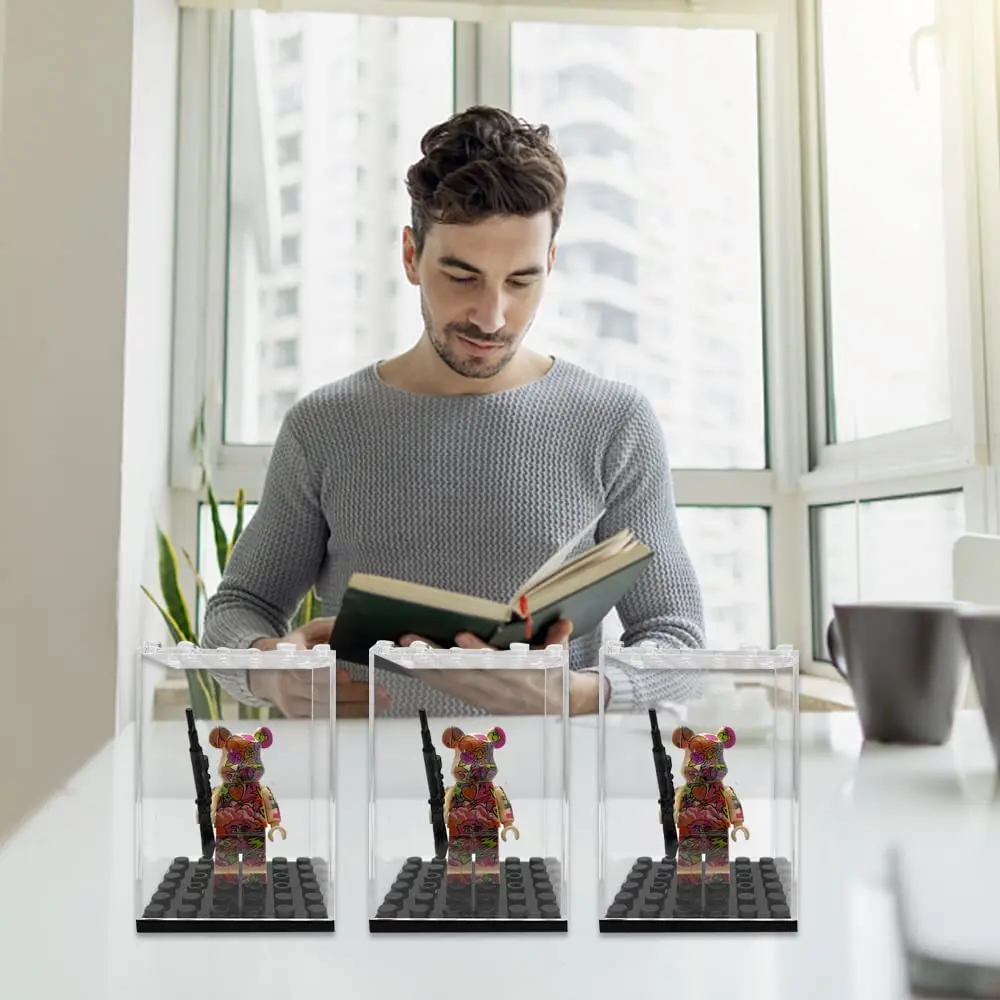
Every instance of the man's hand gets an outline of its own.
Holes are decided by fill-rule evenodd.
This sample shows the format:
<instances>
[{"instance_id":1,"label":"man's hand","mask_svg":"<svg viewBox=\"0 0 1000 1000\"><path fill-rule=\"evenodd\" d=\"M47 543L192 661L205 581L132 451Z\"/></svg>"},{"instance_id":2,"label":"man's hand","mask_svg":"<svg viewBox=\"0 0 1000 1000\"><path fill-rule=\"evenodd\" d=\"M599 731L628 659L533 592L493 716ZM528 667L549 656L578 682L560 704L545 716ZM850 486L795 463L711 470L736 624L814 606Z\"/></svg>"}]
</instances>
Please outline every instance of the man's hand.
<instances>
[{"instance_id":1,"label":"man's hand","mask_svg":"<svg viewBox=\"0 0 1000 1000\"><path fill-rule=\"evenodd\" d=\"M327 717L330 697L328 678L320 671L314 672L305 670L273 671L255 670L250 672L250 687L253 694L272 703L288 718ZM275 650L279 643L289 643L300 649L311 649L318 645L328 643L335 618L315 618L281 638L260 637L251 646L264 650ZM344 669L338 667L336 675L336 713L339 718L368 718L369 687L367 683L354 681ZM377 708L383 709L388 706L388 697L382 686L376 686L375 699Z\"/></svg>"},{"instance_id":2,"label":"man's hand","mask_svg":"<svg viewBox=\"0 0 1000 1000\"><path fill-rule=\"evenodd\" d=\"M280 638L268 637L260 637L252 643L252 647L264 650L274 650L279 643L292 644L297 648L306 650L311 649L315 646L329 642L336 617L326 617L324 618L315 618Z\"/></svg>"},{"instance_id":3,"label":"man's hand","mask_svg":"<svg viewBox=\"0 0 1000 1000\"><path fill-rule=\"evenodd\" d=\"M562 704L562 669L527 672L500 668L471 670L448 668L421 671L420 678L431 686L473 705L499 714L516 715L559 714ZM598 711L600 677L593 673L579 673L571 671L569 675L569 711L571 715L593 714ZM573 624L562 618L548 628L544 641L532 648L541 650L555 643L567 648ZM491 648L476 636L463 632L456 637L456 645L469 649ZM430 642L415 635L406 635L399 640L400 646L408 646L415 642Z\"/></svg>"}]
</instances>

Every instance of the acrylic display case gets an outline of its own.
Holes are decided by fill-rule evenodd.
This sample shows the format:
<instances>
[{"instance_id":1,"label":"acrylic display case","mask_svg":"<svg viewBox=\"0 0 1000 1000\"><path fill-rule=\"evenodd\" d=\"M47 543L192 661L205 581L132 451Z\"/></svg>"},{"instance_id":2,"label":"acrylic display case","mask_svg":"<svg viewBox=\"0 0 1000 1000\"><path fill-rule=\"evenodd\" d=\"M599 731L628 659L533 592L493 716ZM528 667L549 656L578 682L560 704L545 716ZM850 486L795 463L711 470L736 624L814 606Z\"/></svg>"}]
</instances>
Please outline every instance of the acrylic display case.
<instances>
[{"instance_id":1,"label":"acrylic display case","mask_svg":"<svg viewBox=\"0 0 1000 1000\"><path fill-rule=\"evenodd\" d=\"M370 652L369 759L369 927L372 932L470 931L567 931L568 781L568 652L560 645L537 651L521 644L509 650L449 650L378 643ZM377 707L375 684L391 674L393 692L389 705Z\"/></svg>"},{"instance_id":2,"label":"acrylic display case","mask_svg":"<svg viewBox=\"0 0 1000 1000\"><path fill-rule=\"evenodd\" d=\"M622 711L601 702L598 716L599 922L601 932L667 931L797 931L799 798L798 655L790 646L771 650L743 649L733 652L662 650L609 643L600 651L601 678L615 671L633 675L646 696L642 704Z\"/></svg>"},{"instance_id":3,"label":"acrylic display case","mask_svg":"<svg viewBox=\"0 0 1000 1000\"><path fill-rule=\"evenodd\" d=\"M138 932L287 931L330 931L334 930L335 740L335 657L327 645L304 651L285 644L274 651L207 650L183 642L174 648L147 643L138 654L135 784L136 834L136 926ZM287 705L287 717L275 708L253 708L236 703L218 684L216 671L284 672L295 690Z\"/></svg>"}]
</instances>

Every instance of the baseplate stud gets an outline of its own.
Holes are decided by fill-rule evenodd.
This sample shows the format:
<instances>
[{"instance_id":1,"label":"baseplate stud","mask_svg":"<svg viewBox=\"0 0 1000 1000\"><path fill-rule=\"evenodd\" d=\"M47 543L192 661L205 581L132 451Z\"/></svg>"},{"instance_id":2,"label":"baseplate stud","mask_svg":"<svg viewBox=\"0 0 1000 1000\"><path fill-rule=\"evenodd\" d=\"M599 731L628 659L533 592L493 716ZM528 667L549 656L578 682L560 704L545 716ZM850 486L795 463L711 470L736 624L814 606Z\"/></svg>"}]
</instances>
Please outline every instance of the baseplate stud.
<instances>
[{"instance_id":1,"label":"baseplate stud","mask_svg":"<svg viewBox=\"0 0 1000 1000\"><path fill-rule=\"evenodd\" d=\"M371 932L413 933L505 931L520 932L566 931L569 923L560 910L561 869L557 859L533 857L524 862L513 856L501 861L499 875L489 876L475 873L468 879L447 875L446 859L426 860L420 857L409 857L369 924Z\"/></svg>"},{"instance_id":2,"label":"baseplate stud","mask_svg":"<svg viewBox=\"0 0 1000 1000\"><path fill-rule=\"evenodd\" d=\"M212 859L177 857L172 862L136 925L139 933L202 933L244 931L257 933L280 932L332 932L335 920L330 916L321 886L327 879L328 867L324 859L300 857L293 862L277 856L268 862L266 884L240 879L229 884L214 879Z\"/></svg>"},{"instance_id":3,"label":"baseplate stud","mask_svg":"<svg viewBox=\"0 0 1000 1000\"><path fill-rule=\"evenodd\" d=\"M799 920L792 916L788 900L791 884L791 866L787 859L762 858L754 862L746 857L737 857L730 864L729 881L714 881L708 876L692 882L676 876L676 861L667 858L657 861L650 857L641 857L636 860L604 918L599 921L600 931L605 933L721 931L797 932Z\"/></svg>"}]
</instances>

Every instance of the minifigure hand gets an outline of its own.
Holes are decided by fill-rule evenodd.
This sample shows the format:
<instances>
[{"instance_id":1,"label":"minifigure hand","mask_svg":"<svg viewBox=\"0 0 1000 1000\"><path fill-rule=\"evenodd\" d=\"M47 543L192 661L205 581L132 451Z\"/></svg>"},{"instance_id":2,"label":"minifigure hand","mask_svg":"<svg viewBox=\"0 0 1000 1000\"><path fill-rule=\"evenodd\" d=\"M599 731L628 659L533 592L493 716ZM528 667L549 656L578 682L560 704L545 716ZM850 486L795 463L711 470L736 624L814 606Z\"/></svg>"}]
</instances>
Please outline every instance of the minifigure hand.
<instances>
[{"instance_id":1,"label":"minifigure hand","mask_svg":"<svg viewBox=\"0 0 1000 1000\"><path fill-rule=\"evenodd\" d=\"M507 834L512 832L514 834L515 840L519 840L519 831L517 827L513 825L503 827L501 834L502 841L506 841L507 837Z\"/></svg>"},{"instance_id":2,"label":"minifigure hand","mask_svg":"<svg viewBox=\"0 0 1000 1000\"><path fill-rule=\"evenodd\" d=\"M268 835L268 839L273 842L275 832L281 832L282 841L286 839L286 832L283 827L279 826L274 826L269 829Z\"/></svg>"},{"instance_id":3,"label":"minifigure hand","mask_svg":"<svg viewBox=\"0 0 1000 1000\"><path fill-rule=\"evenodd\" d=\"M750 831L743 824L738 826L734 826L731 833L731 839L735 842L737 838L737 832L742 832L745 840L750 839Z\"/></svg>"}]
</instances>

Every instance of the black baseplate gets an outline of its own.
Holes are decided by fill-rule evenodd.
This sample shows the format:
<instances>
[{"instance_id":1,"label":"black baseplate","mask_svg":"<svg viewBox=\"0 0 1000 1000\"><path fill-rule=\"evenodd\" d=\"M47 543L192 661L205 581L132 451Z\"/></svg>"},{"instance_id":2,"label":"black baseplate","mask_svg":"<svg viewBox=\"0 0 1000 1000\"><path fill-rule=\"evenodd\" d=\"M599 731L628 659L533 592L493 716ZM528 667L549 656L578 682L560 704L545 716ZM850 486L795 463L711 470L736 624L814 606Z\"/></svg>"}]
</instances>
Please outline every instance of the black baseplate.
<instances>
[{"instance_id":1,"label":"black baseplate","mask_svg":"<svg viewBox=\"0 0 1000 1000\"><path fill-rule=\"evenodd\" d=\"M777 931L794 932L798 930L798 919L792 916L787 896L790 890L791 866L786 859L763 858L752 862L748 857L737 857L730 864L730 882L714 882L708 877L693 883L679 883L676 874L676 861L666 858L658 861L642 856L635 863L600 923L600 932L757 931L772 932Z\"/></svg>"},{"instance_id":2,"label":"black baseplate","mask_svg":"<svg viewBox=\"0 0 1000 1000\"><path fill-rule=\"evenodd\" d=\"M567 931L567 918L560 910L561 869L557 860L534 857L525 862L514 856L500 862L499 877L473 875L465 881L461 876L448 876L446 859L441 858L427 861L419 857L409 857L368 926L372 932L448 932L515 931L522 932Z\"/></svg>"},{"instance_id":3,"label":"black baseplate","mask_svg":"<svg viewBox=\"0 0 1000 1000\"><path fill-rule=\"evenodd\" d=\"M252 878L226 882L214 877L212 860L204 857L198 861L178 856L172 862L140 918L136 921L138 933L246 931L260 933L283 931L334 931L334 920L330 915L320 886L327 876L327 863L319 858L298 858L293 862L277 856L267 862L267 883L254 883Z\"/></svg>"}]
</instances>

